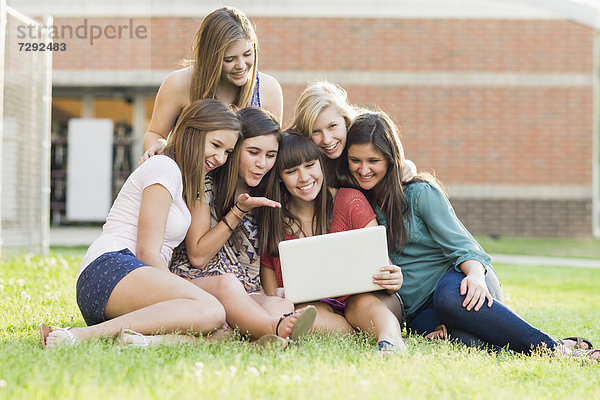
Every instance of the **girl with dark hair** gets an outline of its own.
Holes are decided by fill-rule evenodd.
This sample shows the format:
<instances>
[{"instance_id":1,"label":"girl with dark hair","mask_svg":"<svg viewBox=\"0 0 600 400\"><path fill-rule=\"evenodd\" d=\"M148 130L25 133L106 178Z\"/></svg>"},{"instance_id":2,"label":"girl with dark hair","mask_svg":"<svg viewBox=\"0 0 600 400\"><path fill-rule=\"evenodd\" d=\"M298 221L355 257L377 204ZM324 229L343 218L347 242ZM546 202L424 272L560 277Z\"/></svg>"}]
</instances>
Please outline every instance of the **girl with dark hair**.
<instances>
[{"instance_id":1,"label":"girl with dark hair","mask_svg":"<svg viewBox=\"0 0 600 400\"><path fill-rule=\"evenodd\" d=\"M261 280L266 293L271 295L282 294L283 285L277 244L281 241L378 225L373 211L364 196L357 190L344 188L338 189L327 189L327 179L324 172L321 153L315 144L295 131L288 131L281 144L276 165L278 179L272 178L267 193L270 198L279 199L283 208L264 208L260 210L260 222L270 234L261 238ZM392 294L383 292L358 294L332 299L325 299L311 304L317 308L317 318L313 330L349 333L358 329L375 336L380 351L404 351L405 347L401 337L400 325L398 319L401 315L401 307L394 293L399 289L402 282L402 274L397 266L389 265L381 267L381 273L375 274L372 281ZM396 310L396 316L386 305Z\"/></svg>"},{"instance_id":2,"label":"girl with dark hair","mask_svg":"<svg viewBox=\"0 0 600 400\"><path fill-rule=\"evenodd\" d=\"M268 112L260 108L250 107L238 111L242 125L242 138L231 155L231 159L224 167L214 171L207 177L204 188L205 202L198 201L192 211L192 222L185 240L175 250L170 267L171 271L214 295L225 307L228 322L255 337L271 333L282 333L262 330L260 320L256 315L276 317L293 312L295 308L290 301L276 296L266 296L260 283L259 270L260 256L258 246L259 231L254 213L257 207L280 207L279 203L264 197L265 183L272 174L282 135L278 121ZM249 313L248 306L240 307L240 298L250 298L255 313ZM213 285L213 282L222 282L223 278L229 280L229 286ZM300 333L297 328L292 336L295 340Z\"/></svg>"},{"instance_id":3,"label":"girl with dark hair","mask_svg":"<svg viewBox=\"0 0 600 400\"><path fill-rule=\"evenodd\" d=\"M571 350L580 343L571 339L555 340L522 319L499 301L495 301L493 291L499 288L494 272L490 267L490 258L457 218L440 184L431 176L420 174L407 183L402 182L402 156L398 128L384 112L359 115L348 132L346 147L342 156L346 162L339 164L338 175L344 184L362 190L374 206L379 224L386 225L391 262L402 267L404 281L398 292L402 298L405 306L407 327L410 332L425 335L438 331L438 337L450 337L466 344L496 348L507 347L515 352L528 353L537 348L546 348L562 354L585 355L597 360L600 355L600 350L588 351L589 341L583 343L579 349Z\"/></svg>"}]
</instances>

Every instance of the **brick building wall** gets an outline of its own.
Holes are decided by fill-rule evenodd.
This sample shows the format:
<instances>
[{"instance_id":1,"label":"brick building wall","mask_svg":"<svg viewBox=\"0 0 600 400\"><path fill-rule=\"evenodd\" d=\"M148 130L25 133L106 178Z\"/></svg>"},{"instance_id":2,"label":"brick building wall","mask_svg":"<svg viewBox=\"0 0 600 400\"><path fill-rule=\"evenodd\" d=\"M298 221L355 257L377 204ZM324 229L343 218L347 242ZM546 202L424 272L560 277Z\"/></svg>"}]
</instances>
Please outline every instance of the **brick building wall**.
<instances>
[{"instance_id":1,"label":"brick building wall","mask_svg":"<svg viewBox=\"0 0 600 400\"><path fill-rule=\"evenodd\" d=\"M281 83L284 94L284 125L290 123L296 99L309 81L327 79L345 86L353 103L384 109L401 126L406 155L422 169L433 170L449 189L457 213L469 229L478 233L549 236L590 236L598 223L594 200L598 187L596 170L598 162L596 108L596 30L568 19L542 18L422 18L413 17L365 18L357 13L342 17L261 15L260 6L248 14L255 24L260 41L260 69L276 77ZM123 39L113 40L99 39L92 47L86 39L67 41L69 51L54 54L55 77L65 85L85 85L84 79L96 79L92 85L119 85L119 79L135 81L122 84L154 86L154 91L167 73L177 68L188 54L189 44L202 18L170 16L133 16L133 24L148 27L148 40ZM129 17L87 17L88 23L101 26L130 24ZM56 26L82 24L81 17L56 17Z\"/></svg>"}]
</instances>

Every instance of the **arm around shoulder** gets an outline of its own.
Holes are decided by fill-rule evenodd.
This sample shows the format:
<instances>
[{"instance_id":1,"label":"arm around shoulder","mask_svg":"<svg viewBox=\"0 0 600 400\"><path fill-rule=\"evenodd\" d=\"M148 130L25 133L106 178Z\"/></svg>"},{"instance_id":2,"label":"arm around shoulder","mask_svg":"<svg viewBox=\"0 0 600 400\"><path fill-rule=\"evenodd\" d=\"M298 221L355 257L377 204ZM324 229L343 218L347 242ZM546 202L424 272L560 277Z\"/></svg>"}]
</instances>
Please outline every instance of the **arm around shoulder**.
<instances>
[{"instance_id":1,"label":"arm around shoulder","mask_svg":"<svg viewBox=\"0 0 600 400\"><path fill-rule=\"evenodd\" d=\"M158 140L162 139L166 140L176 121L181 111L189 102L189 92L191 81L191 67L172 72L164 81L161 85L157 94L154 105L151 121L147 131L144 137L144 148L149 149L155 146Z\"/></svg>"}]
</instances>

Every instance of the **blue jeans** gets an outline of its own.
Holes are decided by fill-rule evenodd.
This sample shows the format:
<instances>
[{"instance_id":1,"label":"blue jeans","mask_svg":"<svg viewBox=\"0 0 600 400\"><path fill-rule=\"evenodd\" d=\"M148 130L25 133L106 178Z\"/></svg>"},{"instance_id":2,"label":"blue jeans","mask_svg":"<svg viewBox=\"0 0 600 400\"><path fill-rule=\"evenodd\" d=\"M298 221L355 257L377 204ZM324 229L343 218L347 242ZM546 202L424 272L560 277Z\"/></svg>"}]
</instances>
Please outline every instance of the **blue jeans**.
<instances>
[{"instance_id":1,"label":"blue jeans","mask_svg":"<svg viewBox=\"0 0 600 400\"><path fill-rule=\"evenodd\" d=\"M490 275L491 271L486 275L486 282L491 293L495 300L492 307L488 307L486 302L479 311L468 311L462 305L465 296L460 295L460 285L465 276L462 272L457 272L453 267L439 281L434 292L424 306L407 318L407 328L412 332L424 335L435 330L438 325L444 324L447 328L450 338L462 342L468 346L486 347L493 349L506 348L519 353L528 353L532 350L543 345L552 350L557 344L551 337L532 326L496 299L501 297L501 291L496 277Z\"/></svg>"}]
</instances>

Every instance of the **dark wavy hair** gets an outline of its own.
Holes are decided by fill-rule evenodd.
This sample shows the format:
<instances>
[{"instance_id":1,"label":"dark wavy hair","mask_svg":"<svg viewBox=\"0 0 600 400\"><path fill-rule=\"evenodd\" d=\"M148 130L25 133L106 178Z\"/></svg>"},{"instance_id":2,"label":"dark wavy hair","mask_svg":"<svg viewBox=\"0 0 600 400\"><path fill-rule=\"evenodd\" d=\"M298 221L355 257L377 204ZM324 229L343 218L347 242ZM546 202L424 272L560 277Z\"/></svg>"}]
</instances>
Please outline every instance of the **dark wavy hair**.
<instances>
[{"instance_id":1,"label":"dark wavy hair","mask_svg":"<svg viewBox=\"0 0 600 400\"><path fill-rule=\"evenodd\" d=\"M333 210L333 198L327 187L327 180L324 168L323 156L315 144L295 130L289 129L284 132L284 136L281 142L275 169L278 174L274 174L268 185L265 196L281 203L282 209L263 207L259 210L259 225L261 230L260 243L261 254L269 254L273 256L278 256L278 243L284 240L284 233L287 232L292 235L299 236L300 232L293 229L294 224L301 226L301 222L290 210L290 195L280 177L283 171L313 160L319 161L321 170L323 174L323 180L320 192L315 199L315 208L313 218L314 235L324 234L328 232Z\"/></svg>"},{"instance_id":2,"label":"dark wavy hair","mask_svg":"<svg viewBox=\"0 0 600 400\"><path fill-rule=\"evenodd\" d=\"M337 166L336 175L343 187L351 187L361 190L373 205L379 206L386 216L388 246L390 250L395 248L403 249L410 227L405 226L403 215L408 211L408 203L403 190L403 150L399 130L392 120L385 112L378 112L365 112L357 117L348 132L346 146ZM352 145L371 144L384 158L387 162L387 170L385 175L374 189L367 191L363 190L350 172L348 164L348 150ZM404 185L416 182L429 182L444 191L438 181L430 174L420 173Z\"/></svg>"}]
</instances>

